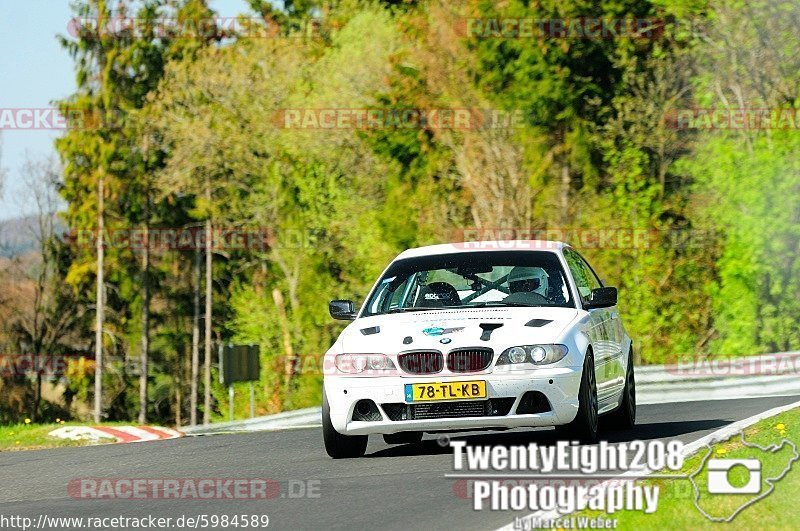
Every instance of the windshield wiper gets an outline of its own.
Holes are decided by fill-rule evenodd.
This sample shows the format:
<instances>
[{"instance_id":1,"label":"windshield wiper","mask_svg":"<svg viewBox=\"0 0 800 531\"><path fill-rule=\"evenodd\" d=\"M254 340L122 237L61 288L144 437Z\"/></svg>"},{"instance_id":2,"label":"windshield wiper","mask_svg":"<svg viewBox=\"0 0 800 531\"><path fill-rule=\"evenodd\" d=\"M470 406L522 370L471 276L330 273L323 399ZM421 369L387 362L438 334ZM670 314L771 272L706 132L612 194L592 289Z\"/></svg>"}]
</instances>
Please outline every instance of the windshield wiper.
<instances>
[{"instance_id":1,"label":"windshield wiper","mask_svg":"<svg viewBox=\"0 0 800 531\"><path fill-rule=\"evenodd\" d=\"M539 307L543 305L537 305L521 303L494 301L490 301L486 302L457 306L427 307L419 307L415 306L411 307L400 307L391 309L383 313L386 314L400 313L417 311L444 310L450 309L452 310L490 307Z\"/></svg>"},{"instance_id":2,"label":"windshield wiper","mask_svg":"<svg viewBox=\"0 0 800 531\"><path fill-rule=\"evenodd\" d=\"M464 307L476 308L489 307L539 307L543 305L530 304L509 302L497 301L487 301L473 304Z\"/></svg>"},{"instance_id":3,"label":"windshield wiper","mask_svg":"<svg viewBox=\"0 0 800 531\"><path fill-rule=\"evenodd\" d=\"M394 308L385 312L389 314L396 313L408 312L419 311L424 311L442 309L441 307L415 307L402 307Z\"/></svg>"}]
</instances>

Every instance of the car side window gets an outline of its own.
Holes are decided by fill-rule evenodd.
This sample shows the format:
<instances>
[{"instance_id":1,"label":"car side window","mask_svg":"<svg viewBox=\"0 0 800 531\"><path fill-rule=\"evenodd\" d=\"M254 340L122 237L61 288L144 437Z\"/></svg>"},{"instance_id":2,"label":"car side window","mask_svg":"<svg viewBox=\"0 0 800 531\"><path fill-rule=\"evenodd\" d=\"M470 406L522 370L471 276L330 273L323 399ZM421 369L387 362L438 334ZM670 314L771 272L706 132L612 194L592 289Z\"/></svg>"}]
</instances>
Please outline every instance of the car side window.
<instances>
[{"instance_id":1,"label":"car side window","mask_svg":"<svg viewBox=\"0 0 800 531\"><path fill-rule=\"evenodd\" d=\"M573 277L582 302L585 304L590 298L592 290L602 287L602 284L586 262L574 251L567 249L564 252L564 256L571 273Z\"/></svg>"},{"instance_id":2,"label":"car side window","mask_svg":"<svg viewBox=\"0 0 800 531\"><path fill-rule=\"evenodd\" d=\"M603 283L597 275L594 270L582 256L576 252L575 252L587 272L588 277L592 285L592 289L603 287Z\"/></svg>"},{"instance_id":3,"label":"car side window","mask_svg":"<svg viewBox=\"0 0 800 531\"><path fill-rule=\"evenodd\" d=\"M407 282L402 283L394 292L390 292L390 294L388 302L388 306L385 307L386 310L390 310L401 306L403 302L403 299L406 293L407 286Z\"/></svg>"},{"instance_id":4,"label":"car side window","mask_svg":"<svg viewBox=\"0 0 800 531\"><path fill-rule=\"evenodd\" d=\"M388 292L386 298L382 304L382 310L386 311L402 307L406 304L407 300L413 296L417 289L417 274L412 274L398 285L394 290L395 291Z\"/></svg>"}]
</instances>

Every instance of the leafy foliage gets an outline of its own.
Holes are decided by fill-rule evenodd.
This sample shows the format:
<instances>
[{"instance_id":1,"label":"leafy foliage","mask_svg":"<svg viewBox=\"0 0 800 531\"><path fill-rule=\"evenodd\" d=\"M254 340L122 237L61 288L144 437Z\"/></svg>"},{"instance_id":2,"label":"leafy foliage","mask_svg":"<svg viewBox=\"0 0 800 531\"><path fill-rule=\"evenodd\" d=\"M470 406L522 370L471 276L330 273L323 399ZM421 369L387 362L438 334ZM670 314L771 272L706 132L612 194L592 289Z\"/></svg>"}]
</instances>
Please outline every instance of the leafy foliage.
<instances>
[{"instance_id":1,"label":"leafy foliage","mask_svg":"<svg viewBox=\"0 0 800 531\"><path fill-rule=\"evenodd\" d=\"M72 230L92 229L96 219L98 178L107 179L107 220L112 229L142 226L197 227L210 217L216 226L256 230L265 236L263 248L214 249L213 272L213 343L258 343L262 353L262 378L256 389L259 414L318 403L322 355L341 329L326 316L328 298L363 298L387 261L406 247L453 240L469 228L616 230L646 234L644 241L615 240L611 246L575 245L621 293L623 315L641 363L671 362L682 356L742 355L798 348L800 210L796 201L800 187L797 131L735 131L676 129L669 114L691 108L797 107L799 62L791 21L797 19L797 5L787 0L748 2L605 0L598 2L412 2L286 3L283 10L260 0L249 1L252 12L280 30L266 38L215 33L205 40L152 34L87 35L65 44L75 58L79 89L61 108L123 115L122 125L71 130L56 143L64 165L62 195L68 204L64 219ZM152 415L161 421L187 419L196 256L194 250L171 250L152 256L152 376L149 387ZM143 305L141 256L133 249L110 248L107 256L109 314L105 347L115 361L108 378L108 416L124 420L135 410L131 362L137 355ZM282 126L285 111L324 109L489 109L523 116L513 127L446 128L429 123L413 127L298 129ZM606 38L495 37L464 32L470 21L496 19L577 21L590 18L652 22L653 35ZM94 250L63 244L61 276L81 317L93 313ZM213 14L202 0L151 1L139 5L138 18L173 14L184 21ZM92 367L75 365L69 375L71 397L87 399ZM78 16L111 16L105 1L95 0L76 3ZM214 414L227 411L227 392L214 383ZM237 415L247 414L247 393L238 393ZM88 331L75 327L83 345L92 342Z\"/></svg>"}]
</instances>

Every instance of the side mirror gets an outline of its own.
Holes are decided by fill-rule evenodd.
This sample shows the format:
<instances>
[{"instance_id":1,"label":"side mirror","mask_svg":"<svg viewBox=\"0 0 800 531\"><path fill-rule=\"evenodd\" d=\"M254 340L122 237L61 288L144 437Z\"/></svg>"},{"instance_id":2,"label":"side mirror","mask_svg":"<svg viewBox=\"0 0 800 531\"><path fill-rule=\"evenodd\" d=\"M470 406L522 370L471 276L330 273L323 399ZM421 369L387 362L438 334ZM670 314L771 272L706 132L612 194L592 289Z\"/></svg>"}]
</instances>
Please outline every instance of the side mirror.
<instances>
[{"instance_id":1,"label":"side mirror","mask_svg":"<svg viewBox=\"0 0 800 531\"><path fill-rule=\"evenodd\" d=\"M354 320L356 317L356 311L354 302L350 300L334 300L329 303L329 310L330 314L334 319L341 320Z\"/></svg>"},{"instance_id":2,"label":"side mirror","mask_svg":"<svg viewBox=\"0 0 800 531\"><path fill-rule=\"evenodd\" d=\"M592 290L590 300L585 304L585 309L603 308L613 306L617 304L618 296L618 291L616 287L603 287Z\"/></svg>"}]
</instances>

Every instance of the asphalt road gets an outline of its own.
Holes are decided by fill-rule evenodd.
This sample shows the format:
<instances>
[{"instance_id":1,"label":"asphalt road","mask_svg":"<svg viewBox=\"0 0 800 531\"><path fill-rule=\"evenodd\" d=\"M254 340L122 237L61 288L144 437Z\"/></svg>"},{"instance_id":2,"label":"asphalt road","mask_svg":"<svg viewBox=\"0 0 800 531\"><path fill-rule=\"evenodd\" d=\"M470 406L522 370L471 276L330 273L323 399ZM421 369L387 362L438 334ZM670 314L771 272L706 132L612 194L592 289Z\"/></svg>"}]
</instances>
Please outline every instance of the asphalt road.
<instances>
[{"instance_id":1,"label":"asphalt road","mask_svg":"<svg viewBox=\"0 0 800 531\"><path fill-rule=\"evenodd\" d=\"M0 454L0 516L26 516L37 520L40 514L58 517L118 516L171 517L204 515L268 514L271 529L487 529L497 528L526 513L473 511L470 499L458 495L454 480L444 476L453 472L451 450L439 445L434 435L428 435L420 446L387 446L380 437L371 437L367 457L355 460L330 460L324 452L319 428L284 431L205 436L157 442L7 453ZM281 495L265 500L82 500L71 497L66 489L71 480L82 478L267 478L279 482ZM628 433L605 433L606 439L613 442L634 439L679 439L688 443L725 425L777 406L800 400L798 396L639 406L637 427ZM532 441L551 442L548 432L517 430L498 433L487 432L450 435L473 444L526 444ZM301 491L300 484L318 490L318 497L291 497L288 490Z\"/></svg>"}]
</instances>

